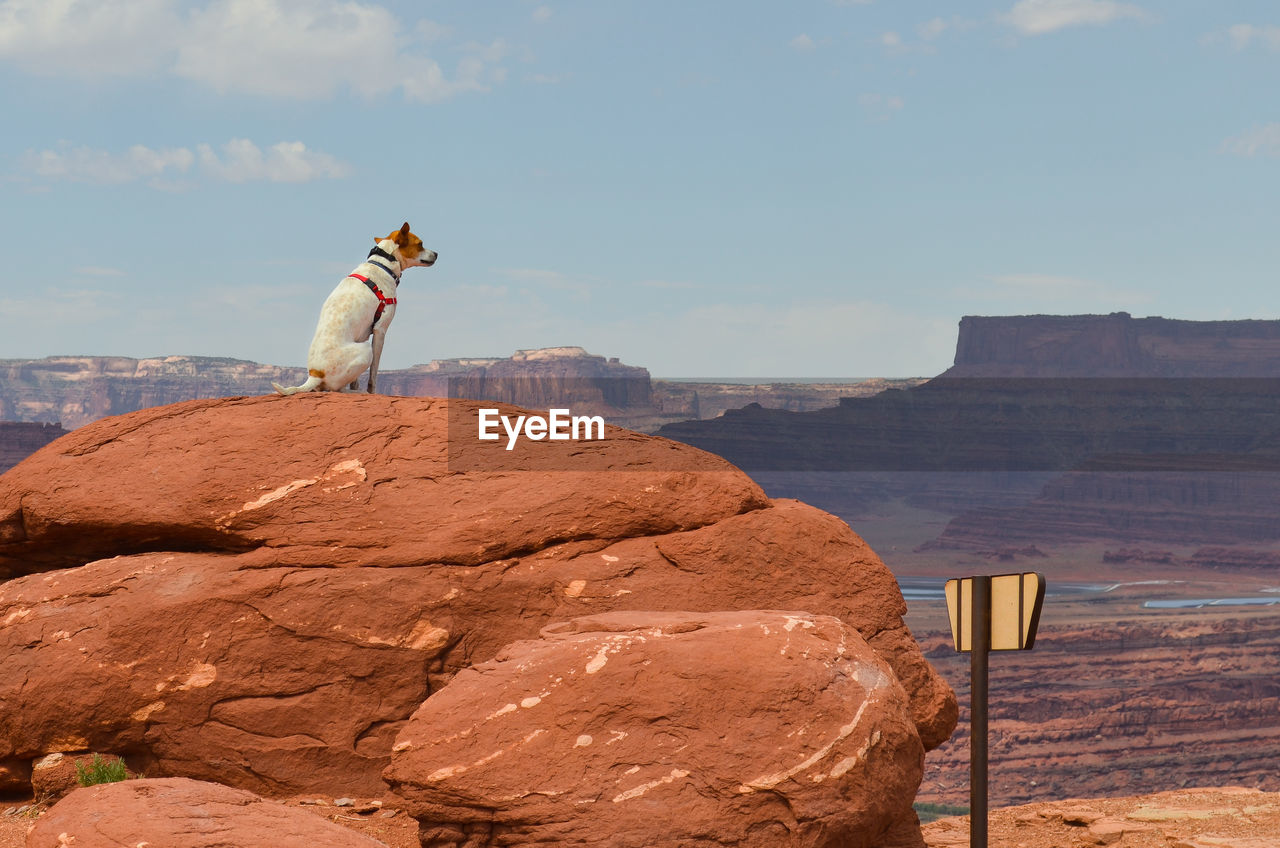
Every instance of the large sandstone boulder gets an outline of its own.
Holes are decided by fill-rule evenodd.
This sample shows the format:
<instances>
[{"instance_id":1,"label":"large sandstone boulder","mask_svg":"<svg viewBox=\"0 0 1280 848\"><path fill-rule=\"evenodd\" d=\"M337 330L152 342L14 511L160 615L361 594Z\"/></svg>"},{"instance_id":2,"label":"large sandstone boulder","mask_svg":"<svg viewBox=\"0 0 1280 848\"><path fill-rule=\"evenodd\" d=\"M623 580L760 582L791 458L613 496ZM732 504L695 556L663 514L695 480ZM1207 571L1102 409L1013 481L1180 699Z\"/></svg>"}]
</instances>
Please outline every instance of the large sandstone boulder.
<instances>
[{"instance_id":1,"label":"large sandstone boulder","mask_svg":"<svg viewBox=\"0 0 1280 848\"><path fill-rule=\"evenodd\" d=\"M663 439L612 429L601 442L533 442L524 450L476 455L473 428L450 426L450 419L475 414L475 404L428 399L354 395L313 395L191 402L101 421L77 430L0 477L0 565L21 576L0 585L0 770L22 775L26 762L48 753L93 750L121 754L140 772L209 779L270 794L316 791L377 794L395 736L418 705L458 673L554 622L612 610L735 610L785 608L835 616L860 632L906 687L914 720L926 748L943 742L956 724L955 696L924 659L902 620L905 608L893 577L874 553L840 520L801 503L769 500L750 479L714 456Z\"/></svg>"},{"instance_id":2,"label":"large sandstone boulder","mask_svg":"<svg viewBox=\"0 0 1280 848\"><path fill-rule=\"evenodd\" d=\"M385 844L323 819L313 813L260 798L249 792L182 778L128 780L77 789L44 814L27 836L26 848L116 848L142 846L157 848L308 848L386 848Z\"/></svg>"},{"instance_id":3,"label":"large sandstone boulder","mask_svg":"<svg viewBox=\"0 0 1280 848\"><path fill-rule=\"evenodd\" d=\"M717 613L612 613L549 626L542 640L515 643L493 660L463 671L419 709L399 736L386 777L419 822L423 848L541 845L623 848L836 846L858 848L881 845L894 826L916 825L911 805L922 773L923 753L904 692L891 670L853 629L834 618L803 613L749 611Z\"/></svg>"}]
</instances>

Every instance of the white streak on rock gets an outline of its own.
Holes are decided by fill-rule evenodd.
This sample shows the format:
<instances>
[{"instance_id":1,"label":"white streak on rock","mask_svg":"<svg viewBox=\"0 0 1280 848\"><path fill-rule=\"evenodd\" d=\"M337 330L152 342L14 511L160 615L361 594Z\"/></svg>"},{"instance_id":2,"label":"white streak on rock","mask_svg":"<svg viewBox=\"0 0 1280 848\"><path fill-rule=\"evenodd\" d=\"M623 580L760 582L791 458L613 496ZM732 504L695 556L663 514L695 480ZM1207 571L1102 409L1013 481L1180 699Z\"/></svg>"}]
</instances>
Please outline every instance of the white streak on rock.
<instances>
[{"instance_id":1,"label":"white streak on rock","mask_svg":"<svg viewBox=\"0 0 1280 848\"><path fill-rule=\"evenodd\" d=\"M834 748L854 731L862 718L867 708L878 700L870 696L871 692L859 707L851 721L839 729L835 738L798 764L788 769L756 778L739 786L736 790L741 794L748 794L758 790L770 789L788 779L812 767L829 754Z\"/></svg>"},{"instance_id":2,"label":"white streak on rock","mask_svg":"<svg viewBox=\"0 0 1280 848\"><path fill-rule=\"evenodd\" d=\"M608 646L602 646L596 655L587 665L585 669L587 674L593 674L597 672L605 666L607 662Z\"/></svg>"},{"instance_id":3,"label":"white streak on rock","mask_svg":"<svg viewBox=\"0 0 1280 848\"><path fill-rule=\"evenodd\" d=\"M642 796L650 790L688 776L689 772L681 769L673 769L667 776L641 785L621 793L613 798L611 802L616 803Z\"/></svg>"}]
</instances>

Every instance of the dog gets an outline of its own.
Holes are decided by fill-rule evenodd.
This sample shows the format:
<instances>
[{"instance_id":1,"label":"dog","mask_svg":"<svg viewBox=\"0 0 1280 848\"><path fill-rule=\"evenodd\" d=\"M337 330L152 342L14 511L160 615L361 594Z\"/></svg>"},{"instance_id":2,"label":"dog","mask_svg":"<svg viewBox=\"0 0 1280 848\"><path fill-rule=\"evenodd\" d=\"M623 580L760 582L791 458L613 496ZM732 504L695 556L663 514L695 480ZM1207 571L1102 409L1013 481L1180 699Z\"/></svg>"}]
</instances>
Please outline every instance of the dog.
<instances>
[{"instance_id":1,"label":"dog","mask_svg":"<svg viewBox=\"0 0 1280 848\"><path fill-rule=\"evenodd\" d=\"M410 267L434 265L438 254L424 247L420 238L411 232L406 221L401 228L377 240L366 261L340 282L324 302L307 358L308 379L299 386L285 387L273 382L271 387L282 396L311 391L358 392L360 375L368 370L367 393L375 393L378 369L387 330L395 314L397 290L401 274Z\"/></svg>"}]
</instances>

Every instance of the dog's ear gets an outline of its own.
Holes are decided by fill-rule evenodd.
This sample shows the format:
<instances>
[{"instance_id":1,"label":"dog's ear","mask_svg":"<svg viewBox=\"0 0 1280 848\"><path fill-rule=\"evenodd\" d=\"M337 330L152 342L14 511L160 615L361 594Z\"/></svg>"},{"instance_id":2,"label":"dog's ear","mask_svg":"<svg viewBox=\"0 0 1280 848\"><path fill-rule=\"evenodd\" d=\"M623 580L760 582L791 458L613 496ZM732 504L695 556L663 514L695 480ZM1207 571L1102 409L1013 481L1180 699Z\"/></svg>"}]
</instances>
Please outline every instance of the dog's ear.
<instances>
[{"instance_id":1,"label":"dog's ear","mask_svg":"<svg viewBox=\"0 0 1280 848\"><path fill-rule=\"evenodd\" d=\"M410 234L410 224L406 221L397 233L393 237L397 244L404 246L408 242L408 238Z\"/></svg>"}]
</instances>

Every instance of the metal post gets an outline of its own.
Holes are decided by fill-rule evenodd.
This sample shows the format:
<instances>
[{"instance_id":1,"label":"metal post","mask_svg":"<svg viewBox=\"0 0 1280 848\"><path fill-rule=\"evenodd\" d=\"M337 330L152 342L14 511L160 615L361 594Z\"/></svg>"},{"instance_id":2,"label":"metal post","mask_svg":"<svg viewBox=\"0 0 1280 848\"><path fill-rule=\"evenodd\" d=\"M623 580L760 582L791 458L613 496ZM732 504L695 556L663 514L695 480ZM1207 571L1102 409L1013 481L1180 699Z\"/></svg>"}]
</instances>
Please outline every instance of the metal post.
<instances>
[{"instance_id":1,"label":"metal post","mask_svg":"<svg viewBox=\"0 0 1280 848\"><path fill-rule=\"evenodd\" d=\"M971 755L970 848L988 848L988 661L991 627L991 578L987 576L976 576L972 583L971 688Z\"/></svg>"}]
</instances>

